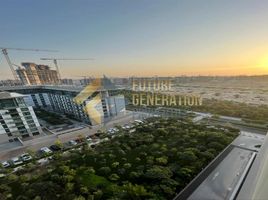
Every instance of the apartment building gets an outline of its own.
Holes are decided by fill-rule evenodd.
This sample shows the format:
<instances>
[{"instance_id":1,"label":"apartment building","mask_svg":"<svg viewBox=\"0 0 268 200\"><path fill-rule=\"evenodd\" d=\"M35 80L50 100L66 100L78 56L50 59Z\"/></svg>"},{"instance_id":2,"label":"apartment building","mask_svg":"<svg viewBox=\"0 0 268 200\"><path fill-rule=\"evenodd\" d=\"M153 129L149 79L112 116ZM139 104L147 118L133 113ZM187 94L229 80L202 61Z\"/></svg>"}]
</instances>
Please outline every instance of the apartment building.
<instances>
[{"instance_id":1,"label":"apartment building","mask_svg":"<svg viewBox=\"0 0 268 200\"><path fill-rule=\"evenodd\" d=\"M5 87L0 88L0 89L11 92L15 92L20 94L24 94L24 101L27 105L31 107L44 109L59 113L91 125L98 125L98 122L94 121L94 117L90 116L87 109L86 110L86 105L90 102L95 95L99 94L101 100L95 107L101 117L101 123L104 123L110 120L113 117L125 113L125 99L123 95L120 95L120 89L117 89L110 80L105 75L101 80L101 87L93 94L86 99L84 101L81 105L74 102L74 98L85 88L82 86L56 85L37 85L27 86Z\"/></svg>"},{"instance_id":2,"label":"apartment building","mask_svg":"<svg viewBox=\"0 0 268 200\"><path fill-rule=\"evenodd\" d=\"M90 120L88 115L84 112L84 108L83 105L79 105L75 103L74 104L73 98L75 97L76 93L70 91L70 92L62 90L57 90L60 88L54 89L28 90L20 91L26 94L24 98L26 103L31 106L35 108L40 109L38 108L49 110L63 114L65 114L78 120L90 124Z\"/></svg>"},{"instance_id":3,"label":"apartment building","mask_svg":"<svg viewBox=\"0 0 268 200\"><path fill-rule=\"evenodd\" d=\"M0 94L0 141L13 141L14 139L21 138L38 135L41 133L41 128L39 123L34 112L33 108L25 103L24 98L27 96L16 93L10 92L6 92L2 91Z\"/></svg>"},{"instance_id":4,"label":"apartment building","mask_svg":"<svg viewBox=\"0 0 268 200\"><path fill-rule=\"evenodd\" d=\"M58 77L58 74L56 70L51 70L49 66L45 65L38 65L34 63L22 63L20 64L24 67L19 67L16 71L19 78L24 85L36 85L49 84L47 85L54 84L58 84L60 81Z\"/></svg>"},{"instance_id":5,"label":"apartment building","mask_svg":"<svg viewBox=\"0 0 268 200\"><path fill-rule=\"evenodd\" d=\"M26 94L24 98L25 102L29 105L36 108L41 108L68 115L68 116L84 122L91 125L97 125L92 118L88 114L85 110L85 106L91 99L90 97L81 105L76 104L73 100L75 96L80 92L76 91L67 91L60 87L54 87L54 89L49 89L45 86L40 90L28 90L20 91ZM98 91L101 96L101 101L96 107L101 116L101 123L108 121L110 117L116 116L121 113L125 112L125 99L123 95L117 95L111 96L108 90Z\"/></svg>"}]
</instances>

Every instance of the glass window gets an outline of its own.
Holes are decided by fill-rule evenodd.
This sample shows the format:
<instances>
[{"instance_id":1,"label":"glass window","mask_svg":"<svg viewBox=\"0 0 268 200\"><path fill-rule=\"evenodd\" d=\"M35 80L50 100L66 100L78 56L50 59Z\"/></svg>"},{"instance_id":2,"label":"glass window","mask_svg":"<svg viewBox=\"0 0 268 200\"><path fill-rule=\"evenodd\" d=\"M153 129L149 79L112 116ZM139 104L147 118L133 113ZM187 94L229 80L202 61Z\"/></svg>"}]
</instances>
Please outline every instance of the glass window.
<instances>
[{"instance_id":1,"label":"glass window","mask_svg":"<svg viewBox=\"0 0 268 200\"><path fill-rule=\"evenodd\" d=\"M23 112L25 112L29 111L28 108L21 108L22 113Z\"/></svg>"},{"instance_id":2,"label":"glass window","mask_svg":"<svg viewBox=\"0 0 268 200\"><path fill-rule=\"evenodd\" d=\"M7 108L16 107L17 105L13 99L2 99L0 102L0 109Z\"/></svg>"}]
</instances>

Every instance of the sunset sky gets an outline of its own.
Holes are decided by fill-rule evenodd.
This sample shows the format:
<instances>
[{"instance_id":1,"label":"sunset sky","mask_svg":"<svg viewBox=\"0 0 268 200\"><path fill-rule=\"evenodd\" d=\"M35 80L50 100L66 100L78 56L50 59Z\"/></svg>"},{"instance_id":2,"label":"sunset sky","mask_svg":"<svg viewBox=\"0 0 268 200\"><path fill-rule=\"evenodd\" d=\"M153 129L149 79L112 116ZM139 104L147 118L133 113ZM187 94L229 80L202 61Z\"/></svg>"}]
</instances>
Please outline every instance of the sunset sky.
<instances>
[{"instance_id":1,"label":"sunset sky","mask_svg":"<svg viewBox=\"0 0 268 200\"><path fill-rule=\"evenodd\" d=\"M50 49L58 50L58 53L38 52L23 52L9 51L13 63L19 64L26 61L52 65L50 61L40 61L39 57L82 58L94 58L94 61L65 61L59 62L61 72L64 77L80 78L85 75L98 77L104 74L111 76L149 76L210 75L245 75L268 74L268 0L262 0L48 0L44 1L38 0L0 0L0 47L12 47ZM2 54L0 60L0 79L12 78L11 72Z\"/></svg>"}]
</instances>

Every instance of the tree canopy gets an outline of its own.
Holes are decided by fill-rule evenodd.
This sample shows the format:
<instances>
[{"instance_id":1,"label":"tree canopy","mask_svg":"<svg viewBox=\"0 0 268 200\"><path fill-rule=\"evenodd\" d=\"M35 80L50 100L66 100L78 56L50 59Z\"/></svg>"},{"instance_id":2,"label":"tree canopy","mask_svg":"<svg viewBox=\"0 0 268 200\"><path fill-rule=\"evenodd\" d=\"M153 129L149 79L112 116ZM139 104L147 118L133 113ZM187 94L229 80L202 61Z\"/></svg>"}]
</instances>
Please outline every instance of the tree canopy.
<instances>
[{"instance_id":1,"label":"tree canopy","mask_svg":"<svg viewBox=\"0 0 268 200\"><path fill-rule=\"evenodd\" d=\"M0 180L0 188L1 198L6 199L68 199L127 199L139 200L146 199L171 199L182 189L221 151L237 136L237 131L229 128L227 132L216 128L207 128L203 125L197 125L190 122L186 123L173 119L151 118L144 123L136 126L136 132L130 133L125 130L121 130L121 137L115 137L110 140L97 145L94 149L86 148L72 152L67 156L63 156L53 161L47 166L41 169L39 167L23 174L22 178L15 177L16 175L12 174Z\"/></svg>"}]
</instances>

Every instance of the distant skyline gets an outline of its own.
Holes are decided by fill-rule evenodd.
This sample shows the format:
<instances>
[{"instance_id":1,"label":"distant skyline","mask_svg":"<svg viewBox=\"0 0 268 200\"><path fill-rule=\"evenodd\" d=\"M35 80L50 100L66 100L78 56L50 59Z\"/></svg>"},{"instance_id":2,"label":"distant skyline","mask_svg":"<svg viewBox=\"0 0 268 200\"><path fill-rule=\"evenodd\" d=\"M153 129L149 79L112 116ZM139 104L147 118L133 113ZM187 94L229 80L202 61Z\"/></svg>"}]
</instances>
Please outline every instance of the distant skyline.
<instances>
[{"instance_id":1,"label":"distant skyline","mask_svg":"<svg viewBox=\"0 0 268 200\"><path fill-rule=\"evenodd\" d=\"M58 50L58 53L37 52L9 51L9 55L13 63L18 64L22 62L34 62L38 64L47 64L54 68L53 62L41 61L40 57L81 58L95 58L93 61L59 61L60 70L63 77L79 78L79 76L93 76L98 77L104 74L108 76L155 76L206 75L253 75L268 74L268 1L264 0L201 0L68 0L12 0L8 1L0 0L0 47L12 47L50 49ZM12 74L2 54L0 54L0 79L12 78Z\"/></svg>"}]
</instances>

